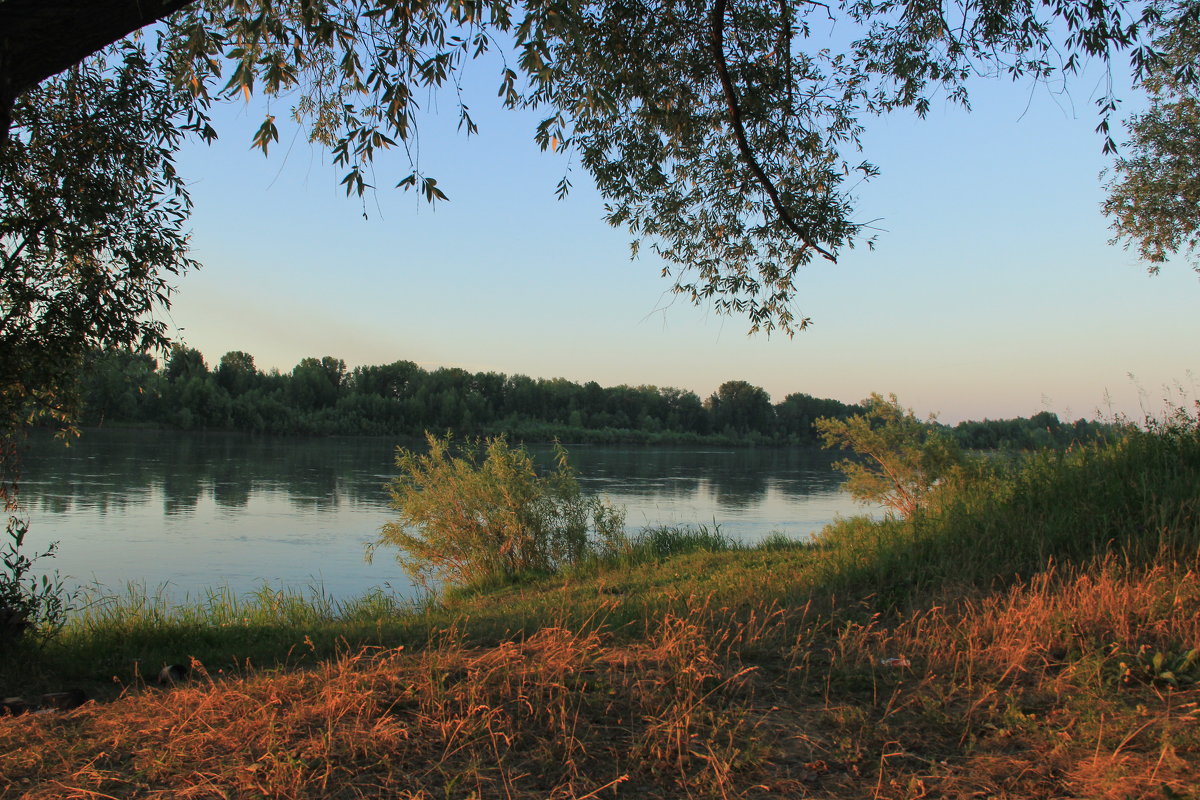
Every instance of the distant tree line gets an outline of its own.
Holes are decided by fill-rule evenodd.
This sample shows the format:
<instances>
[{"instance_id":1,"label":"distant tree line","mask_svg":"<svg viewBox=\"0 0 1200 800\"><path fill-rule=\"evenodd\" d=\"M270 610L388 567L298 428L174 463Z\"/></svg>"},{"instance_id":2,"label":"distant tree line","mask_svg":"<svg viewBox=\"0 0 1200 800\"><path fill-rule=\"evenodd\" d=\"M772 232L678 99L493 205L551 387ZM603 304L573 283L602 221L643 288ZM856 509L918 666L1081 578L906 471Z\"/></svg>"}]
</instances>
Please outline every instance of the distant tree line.
<instances>
[{"instance_id":1,"label":"distant tree line","mask_svg":"<svg viewBox=\"0 0 1200 800\"><path fill-rule=\"evenodd\" d=\"M421 436L426 431L452 431L461 437L505 433L521 439L602 442L723 441L733 443L817 443L811 424L818 417L856 414L858 406L796 393L773 405L767 391L743 381L727 381L705 400L690 390L651 386L612 386L489 372L472 373L455 367L427 370L409 361L347 369L344 361L335 357L305 358L289 372L258 370L250 353L227 352L212 369L198 350L176 345L162 365L148 354L123 350L94 351L80 379L84 425L152 424L184 429L220 429L275 434Z\"/></svg>"},{"instance_id":2,"label":"distant tree line","mask_svg":"<svg viewBox=\"0 0 1200 800\"><path fill-rule=\"evenodd\" d=\"M505 434L527 441L662 443L713 442L732 444L820 444L813 422L822 417L845 418L863 412L860 406L794 392L775 404L764 389L744 381L726 381L705 399L688 390L652 386L612 386L489 372L472 373L458 368L424 369L410 361L348 369L343 360L329 356L303 359L289 372L258 370L250 353L228 351L212 369L198 350L176 344L162 365L146 353L115 349L92 352L80 377L83 425L154 425L189 430L213 429L284 435L350 435L420 437L425 431L452 432L460 436ZM1094 437L1104 426L1090 421L1062 424L1054 414L1044 412L1030 419L960 423L954 430L963 446L971 448L1029 447Z\"/></svg>"},{"instance_id":3,"label":"distant tree line","mask_svg":"<svg viewBox=\"0 0 1200 800\"><path fill-rule=\"evenodd\" d=\"M1000 420L966 421L958 423L952 430L962 448L978 450L1032 450L1050 447L1065 447L1075 443L1082 443L1110 437L1122 426L1117 424L1080 418L1073 422L1061 421L1054 412L1042 411L1030 417Z\"/></svg>"}]
</instances>

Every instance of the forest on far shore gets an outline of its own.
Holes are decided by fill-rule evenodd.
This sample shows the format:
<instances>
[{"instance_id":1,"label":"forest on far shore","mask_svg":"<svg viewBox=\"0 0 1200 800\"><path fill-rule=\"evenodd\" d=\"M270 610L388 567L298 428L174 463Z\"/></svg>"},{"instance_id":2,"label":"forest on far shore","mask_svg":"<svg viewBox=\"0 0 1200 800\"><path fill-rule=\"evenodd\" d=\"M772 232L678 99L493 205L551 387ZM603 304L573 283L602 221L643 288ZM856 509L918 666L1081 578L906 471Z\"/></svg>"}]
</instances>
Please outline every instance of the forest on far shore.
<instances>
[{"instance_id":1,"label":"forest on far shore","mask_svg":"<svg viewBox=\"0 0 1200 800\"><path fill-rule=\"evenodd\" d=\"M198 350L176 344L163 364L147 353L116 349L92 352L79 378L83 407L80 419L84 426L145 425L190 430L226 430L281 435L421 436L425 431L451 431L460 436L507 434L519 440L588 443L701 443L817 446L821 441L812 423L820 417L844 418L862 412L861 406L795 392L774 404L765 389L740 380L725 381L707 399L684 389L652 386L612 386L489 372L472 373L459 368L424 369L410 361L348 369L344 361L331 356L303 359L289 372L258 370L250 353L228 351L212 369ZM1082 419L1067 423L1045 410L1028 418L963 422L951 428L961 446L973 449L1027 449L1094 440L1112 431L1111 423Z\"/></svg>"}]
</instances>

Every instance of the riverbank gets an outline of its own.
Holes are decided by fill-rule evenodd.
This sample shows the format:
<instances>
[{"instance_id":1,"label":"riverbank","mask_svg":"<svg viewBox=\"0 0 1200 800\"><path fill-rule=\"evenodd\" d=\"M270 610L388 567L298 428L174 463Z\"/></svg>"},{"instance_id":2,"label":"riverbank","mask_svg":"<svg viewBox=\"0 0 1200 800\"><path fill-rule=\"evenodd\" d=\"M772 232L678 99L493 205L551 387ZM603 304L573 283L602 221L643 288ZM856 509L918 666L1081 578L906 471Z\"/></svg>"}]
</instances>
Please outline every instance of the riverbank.
<instances>
[{"instance_id":1,"label":"riverbank","mask_svg":"<svg viewBox=\"0 0 1200 800\"><path fill-rule=\"evenodd\" d=\"M773 539L756 548L654 553L634 563L596 564L575 573L400 609L381 595L342 607L265 594L243 606L217 603L173 613L129 604L74 621L58 640L5 665L6 681L47 692L85 683L104 698L78 709L0 720L0 797L354 797L803 797L1187 797L1200 782L1200 562L1200 433L1193 419L1130 435L1117 445L1034 455L1019 466L982 477L914 521L843 520L808 545ZM190 662L192 677L176 688L146 685L164 663Z\"/></svg>"}]
</instances>

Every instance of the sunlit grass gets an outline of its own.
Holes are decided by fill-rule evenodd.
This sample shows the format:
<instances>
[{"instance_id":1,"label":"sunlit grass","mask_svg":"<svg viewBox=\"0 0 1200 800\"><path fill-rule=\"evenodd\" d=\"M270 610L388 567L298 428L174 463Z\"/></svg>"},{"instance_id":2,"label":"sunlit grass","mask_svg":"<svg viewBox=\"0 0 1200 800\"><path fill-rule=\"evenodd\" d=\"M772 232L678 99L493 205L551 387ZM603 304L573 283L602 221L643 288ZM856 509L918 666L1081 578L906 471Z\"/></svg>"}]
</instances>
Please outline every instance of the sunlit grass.
<instances>
[{"instance_id":1,"label":"sunlit grass","mask_svg":"<svg viewBox=\"0 0 1200 800\"><path fill-rule=\"evenodd\" d=\"M1132 570L1114 560L1093 570L1068 574L1054 570L981 597L948 598L883 618L855 599L725 606L711 596L678 597L672 611L642 617L631 633L615 629L606 613L622 603L611 596L589 620L557 620L483 647L466 633L467 623L434 629L416 648L348 648L299 669L267 670L244 666L223 672L193 661L193 679L177 689L139 688L115 700L61 715L0 720L0 769L11 783L7 796L60 797L64 785L112 797L191 794L316 798L356 794L410 797L584 797L606 786L618 797L878 796L1141 797L1187 792L1199 777L1196 670L1166 676L1163 665L1182 663L1185 643L1200 638L1200 584L1194 571L1175 569Z\"/></svg>"}]
</instances>

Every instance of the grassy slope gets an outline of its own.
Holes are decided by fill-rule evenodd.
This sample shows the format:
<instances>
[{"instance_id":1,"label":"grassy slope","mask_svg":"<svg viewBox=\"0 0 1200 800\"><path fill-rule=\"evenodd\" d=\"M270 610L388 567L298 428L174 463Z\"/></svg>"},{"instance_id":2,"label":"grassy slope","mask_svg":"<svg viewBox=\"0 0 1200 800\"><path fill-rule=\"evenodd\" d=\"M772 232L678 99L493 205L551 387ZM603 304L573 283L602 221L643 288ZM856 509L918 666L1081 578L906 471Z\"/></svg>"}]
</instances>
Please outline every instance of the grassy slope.
<instances>
[{"instance_id":1,"label":"grassy slope","mask_svg":"<svg viewBox=\"0 0 1200 800\"><path fill-rule=\"evenodd\" d=\"M0 720L0 798L19 797L643 797L1200 797L1200 664L1191 649L1200 647L1200 439L1195 422L1182 421L1109 448L1039 455L1018 471L983 476L946 499L941 510L909 523L853 520L831 527L815 545L688 554L497 590L402 614L378 597L343 609L269 594L238 607L226 600L179 615L130 605L76 620L56 643L5 662L4 683L30 692L80 685L106 700L73 711ZM141 673L190 656L197 660L192 682L169 691L140 683Z\"/></svg>"}]
</instances>

